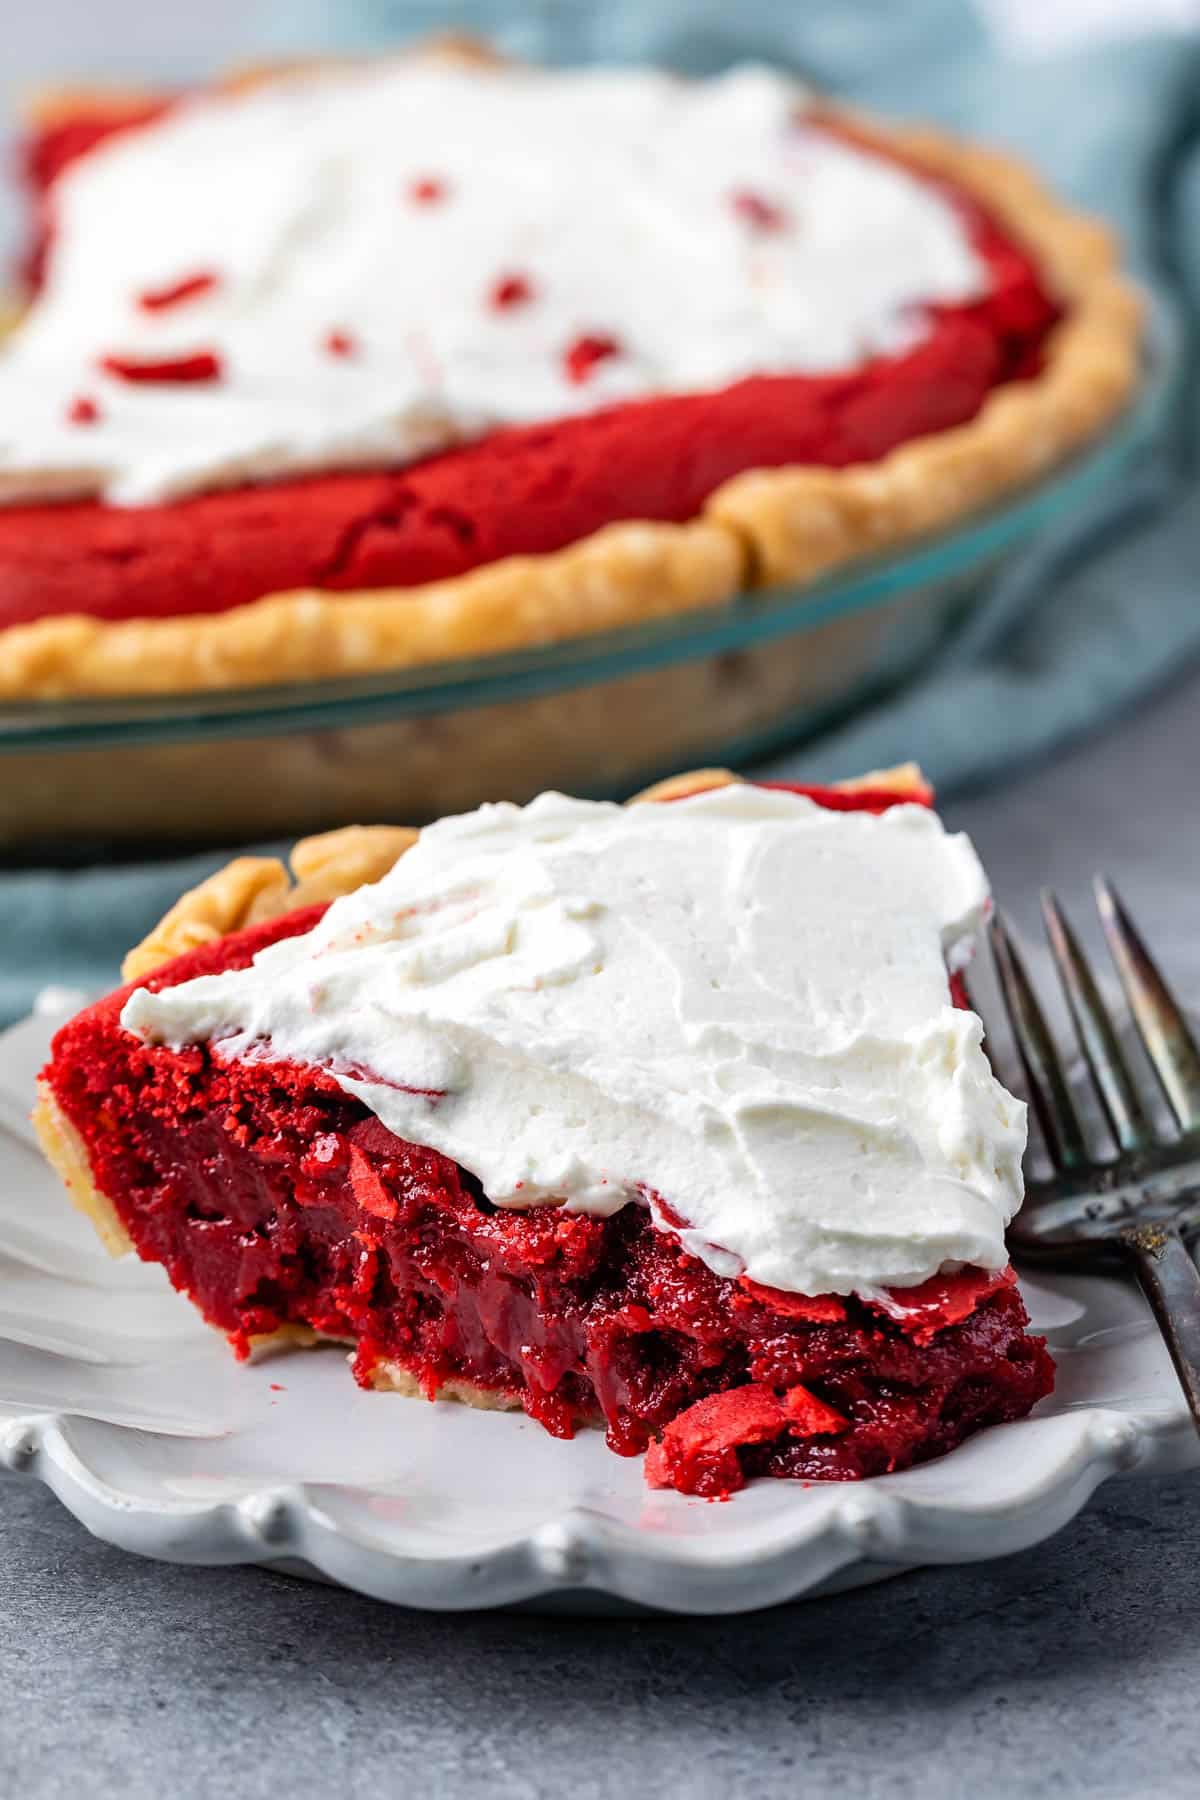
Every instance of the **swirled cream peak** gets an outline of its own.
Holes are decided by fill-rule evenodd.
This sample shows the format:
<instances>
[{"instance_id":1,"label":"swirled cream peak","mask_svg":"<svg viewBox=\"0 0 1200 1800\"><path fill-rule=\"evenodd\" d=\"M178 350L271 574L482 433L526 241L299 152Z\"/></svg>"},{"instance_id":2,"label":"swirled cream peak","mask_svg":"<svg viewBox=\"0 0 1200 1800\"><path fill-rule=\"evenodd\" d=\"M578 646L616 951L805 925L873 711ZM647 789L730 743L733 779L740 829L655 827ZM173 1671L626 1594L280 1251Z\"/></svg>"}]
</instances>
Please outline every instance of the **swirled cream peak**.
<instances>
[{"instance_id":1,"label":"swirled cream peak","mask_svg":"<svg viewBox=\"0 0 1200 1800\"><path fill-rule=\"evenodd\" d=\"M644 70L547 71L468 67L417 59L279 77L251 90L196 97L154 123L106 142L66 170L54 188L55 235L45 287L0 357L0 499L95 492L122 504L316 469L404 463L501 425L557 418L647 394L716 389L749 374L841 370L920 340L928 305L976 297L987 281L952 205L910 172L803 122L804 95L787 79L755 66L696 83Z\"/></svg>"},{"instance_id":2,"label":"swirled cream peak","mask_svg":"<svg viewBox=\"0 0 1200 1800\"><path fill-rule=\"evenodd\" d=\"M279 1057L325 1068L399 1136L433 1147L472 1171L496 1205L523 1208L549 1200L605 1216L629 1202L649 1203L658 1224L683 1220L685 1243L717 1271L808 1295L913 1285L948 1265L1003 1266L1003 1229L1020 1199L1025 1109L995 1081L982 1051L980 1019L951 1005L946 972L986 908L986 881L968 839L949 835L929 810L905 804L880 815L828 812L804 798L740 785L672 804L621 807L546 794L525 808L497 804L432 825L386 878L335 903L311 933L270 946L246 969L130 996L122 1023L156 1043L215 1042L217 1055Z\"/></svg>"}]
</instances>

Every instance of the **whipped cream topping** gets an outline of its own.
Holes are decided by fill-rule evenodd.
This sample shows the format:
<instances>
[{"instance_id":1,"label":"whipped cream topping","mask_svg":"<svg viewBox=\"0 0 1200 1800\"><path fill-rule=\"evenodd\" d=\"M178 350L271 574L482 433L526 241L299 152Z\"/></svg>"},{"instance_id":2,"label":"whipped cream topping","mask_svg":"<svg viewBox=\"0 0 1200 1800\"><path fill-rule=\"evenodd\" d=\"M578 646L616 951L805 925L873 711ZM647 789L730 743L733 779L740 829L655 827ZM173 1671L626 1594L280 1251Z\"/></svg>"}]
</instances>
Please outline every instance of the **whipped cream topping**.
<instances>
[{"instance_id":1,"label":"whipped cream topping","mask_svg":"<svg viewBox=\"0 0 1200 1800\"><path fill-rule=\"evenodd\" d=\"M996 1270L1007 1262L1002 1232L1021 1198L1025 1108L997 1083L983 1053L981 1020L951 1004L945 968L962 954L987 905L987 885L973 848L922 807L899 806L882 815L831 812L795 795L738 785L672 804L621 807L546 794L525 808L497 804L432 825L386 878L334 903L313 932L263 950L251 967L129 997L121 1022L153 1043L211 1042L218 1058L281 1058L323 1068L396 1134L440 1151L472 1172L497 1206L522 1208L549 1201L601 1216L638 1201L715 1271L806 1294L903 1288L960 1263Z\"/></svg>"},{"instance_id":2,"label":"whipped cream topping","mask_svg":"<svg viewBox=\"0 0 1200 1800\"><path fill-rule=\"evenodd\" d=\"M553 419L652 394L717 389L750 374L840 371L913 345L926 333L927 306L976 298L989 280L951 203L908 171L805 122L806 97L791 81L757 66L698 82L635 69L552 72L414 60L277 78L252 90L193 98L153 124L106 142L66 170L52 191L55 234L45 287L0 357L0 500L98 494L115 503L147 503L197 490L320 469L404 463L502 425Z\"/></svg>"}]
</instances>

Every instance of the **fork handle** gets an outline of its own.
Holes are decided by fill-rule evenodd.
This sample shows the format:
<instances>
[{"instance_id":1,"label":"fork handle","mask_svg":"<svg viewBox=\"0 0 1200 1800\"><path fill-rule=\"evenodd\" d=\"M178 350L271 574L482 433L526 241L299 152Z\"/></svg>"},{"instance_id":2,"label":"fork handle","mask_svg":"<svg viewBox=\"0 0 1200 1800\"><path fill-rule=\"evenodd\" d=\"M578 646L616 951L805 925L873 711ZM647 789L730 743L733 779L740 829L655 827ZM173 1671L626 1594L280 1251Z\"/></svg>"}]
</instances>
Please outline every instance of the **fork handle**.
<instances>
[{"instance_id":1,"label":"fork handle","mask_svg":"<svg viewBox=\"0 0 1200 1800\"><path fill-rule=\"evenodd\" d=\"M1121 1243L1153 1312L1171 1356L1198 1432L1200 1432L1200 1272L1178 1229L1172 1224L1149 1224L1129 1227L1121 1235Z\"/></svg>"}]
</instances>

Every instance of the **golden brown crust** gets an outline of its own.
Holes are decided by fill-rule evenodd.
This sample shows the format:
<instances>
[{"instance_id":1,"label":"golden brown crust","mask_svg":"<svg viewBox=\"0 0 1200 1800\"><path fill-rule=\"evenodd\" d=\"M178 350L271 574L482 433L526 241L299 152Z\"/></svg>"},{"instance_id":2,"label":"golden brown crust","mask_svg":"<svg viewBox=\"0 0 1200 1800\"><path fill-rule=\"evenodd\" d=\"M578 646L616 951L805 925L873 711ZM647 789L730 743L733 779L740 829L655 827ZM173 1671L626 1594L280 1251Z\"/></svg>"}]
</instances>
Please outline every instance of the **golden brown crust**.
<instances>
[{"instance_id":1,"label":"golden brown crust","mask_svg":"<svg viewBox=\"0 0 1200 1800\"><path fill-rule=\"evenodd\" d=\"M517 1396L486 1388L460 1378L450 1378L441 1383L433 1399L459 1402L478 1410L503 1411L521 1411L521 1399ZM415 1398L428 1398L417 1377L399 1363L389 1359L381 1359L373 1365L368 1384L377 1391L389 1391Z\"/></svg>"},{"instance_id":2,"label":"golden brown crust","mask_svg":"<svg viewBox=\"0 0 1200 1800\"><path fill-rule=\"evenodd\" d=\"M132 119L142 117L147 109L166 98L164 91L135 86L82 83L72 83L33 88L17 96L18 115L25 127L33 131L50 131L80 118L99 117L115 120L125 117Z\"/></svg>"},{"instance_id":3,"label":"golden brown crust","mask_svg":"<svg viewBox=\"0 0 1200 1800\"><path fill-rule=\"evenodd\" d=\"M870 771L859 777L843 779L831 785L838 791L849 793L871 790L887 791L900 795L910 795L929 801L933 790L916 762L909 762L883 770ZM629 803L658 802L682 799L690 795L737 783L745 779L725 768L701 768L666 778L635 794Z\"/></svg>"},{"instance_id":4,"label":"golden brown crust","mask_svg":"<svg viewBox=\"0 0 1200 1800\"><path fill-rule=\"evenodd\" d=\"M629 804L650 803L682 799L694 794L738 783L742 778L732 771L723 768L707 767L681 773L659 781L633 795Z\"/></svg>"},{"instance_id":5,"label":"golden brown crust","mask_svg":"<svg viewBox=\"0 0 1200 1800\"><path fill-rule=\"evenodd\" d=\"M343 827L299 840L288 858L297 884L288 899L289 909L330 900L360 886L379 880L415 842L419 834L414 828L382 825Z\"/></svg>"},{"instance_id":6,"label":"golden brown crust","mask_svg":"<svg viewBox=\"0 0 1200 1800\"><path fill-rule=\"evenodd\" d=\"M219 614L113 622L67 614L1 632L0 698L178 692L369 673L380 669L455 660L548 643L729 602L743 585L744 553L738 539L721 525L700 520L682 525L635 522L613 524L557 553L503 559L452 579L402 590L338 593L307 590L278 594Z\"/></svg>"},{"instance_id":7,"label":"golden brown crust","mask_svg":"<svg viewBox=\"0 0 1200 1800\"><path fill-rule=\"evenodd\" d=\"M442 1382L433 1395L427 1394L419 1379L409 1370L393 1359L379 1358L370 1369L367 1385L375 1391L390 1392L412 1398L460 1403L476 1410L507 1412L523 1410L520 1396L489 1388L461 1378L451 1377ZM252 1359L256 1361L275 1354L334 1345L352 1345L353 1339L316 1331L306 1326L289 1324L250 1340ZM576 1423L590 1423L590 1418L582 1417Z\"/></svg>"},{"instance_id":8,"label":"golden brown crust","mask_svg":"<svg viewBox=\"0 0 1200 1800\"><path fill-rule=\"evenodd\" d=\"M869 771L858 777L843 779L831 785L838 791L848 793L871 791L907 795L927 803L933 802L934 790L917 762L910 761L886 769Z\"/></svg>"},{"instance_id":9,"label":"golden brown crust","mask_svg":"<svg viewBox=\"0 0 1200 1800\"><path fill-rule=\"evenodd\" d=\"M388 1359L379 1359L370 1370L369 1386L376 1391L387 1391L414 1398L456 1402L476 1410L506 1412L523 1410L520 1396L489 1388L461 1378L452 1377L442 1382L432 1396L427 1394L416 1376L398 1362ZM575 1423L579 1425L603 1424L598 1408L594 1413L577 1415Z\"/></svg>"},{"instance_id":10,"label":"golden brown crust","mask_svg":"<svg viewBox=\"0 0 1200 1800\"><path fill-rule=\"evenodd\" d=\"M331 1344L354 1344L354 1338L320 1332L307 1324L285 1323L271 1332L251 1335L248 1340L250 1359L257 1362L276 1354L283 1354L293 1350L318 1348Z\"/></svg>"},{"instance_id":11,"label":"golden brown crust","mask_svg":"<svg viewBox=\"0 0 1200 1800\"><path fill-rule=\"evenodd\" d=\"M37 1104L32 1114L32 1122L45 1155L65 1185L72 1204L91 1221L105 1249L114 1257L122 1256L132 1249L132 1243L110 1199L100 1191L94 1180L83 1141L61 1108L47 1083L39 1080Z\"/></svg>"},{"instance_id":12,"label":"golden brown crust","mask_svg":"<svg viewBox=\"0 0 1200 1800\"><path fill-rule=\"evenodd\" d=\"M141 943L127 955L121 968L125 980L137 979L167 961L279 911L279 903L292 888L285 867L275 858L239 857L230 862L200 884L184 893Z\"/></svg>"},{"instance_id":13,"label":"golden brown crust","mask_svg":"<svg viewBox=\"0 0 1200 1800\"><path fill-rule=\"evenodd\" d=\"M277 858L238 857L182 896L152 930L124 959L121 972L126 981L141 979L166 962L197 947L281 914L334 898L381 878L416 840L417 832L409 828L352 826L300 840L289 857L291 871Z\"/></svg>"},{"instance_id":14,"label":"golden brown crust","mask_svg":"<svg viewBox=\"0 0 1200 1800\"><path fill-rule=\"evenodd\" d=\"M4 631L0 699L191 691L362 674L535 646L729 602L742 590L812 581L844 565L954 525L981 506L1039 477L1097 434L1128 400L1138 377L1141 304L1123 276L1107 229L1061 204L1018 162L930 129L885 128L855 117L854 131L965 187L1031 248L1068 315L1051 336L1039 376L995 390L972 422L907 443L877 462L842 469L802 466L744 472L713 492L697 520L681 526L618 522L558 552L504 560L450 580L403 589L275 594L225 613L158 620L101 621L81 614L50 618ZM488 54L477 42L457 40L444 48L459 56Z\"/></svg>"},{"instance_id":15,"label":"golden brown crust","mask_svg":"<svg viewBox=\"0 0 1200 1800\"><path fill-rule=\"evenodd\" d=\"M487 1388L461 1378L449 1378L441 1383L433 1395L428 1395L415 1375L393 1359L381 1358L372 1367L367 1384L376 1391L397 1393L406 1397L457 1402L478 1410L499 1411L520 1411L523 1404L518 1396ZM353 1346L356 1340L351 1337L318 1331L309 1326L288 1323L269 1333L255 1335L249 1339L251 1360L257 1362L296 1350L317 1349L332 1346Z\"/></svg>"}]
</instances>

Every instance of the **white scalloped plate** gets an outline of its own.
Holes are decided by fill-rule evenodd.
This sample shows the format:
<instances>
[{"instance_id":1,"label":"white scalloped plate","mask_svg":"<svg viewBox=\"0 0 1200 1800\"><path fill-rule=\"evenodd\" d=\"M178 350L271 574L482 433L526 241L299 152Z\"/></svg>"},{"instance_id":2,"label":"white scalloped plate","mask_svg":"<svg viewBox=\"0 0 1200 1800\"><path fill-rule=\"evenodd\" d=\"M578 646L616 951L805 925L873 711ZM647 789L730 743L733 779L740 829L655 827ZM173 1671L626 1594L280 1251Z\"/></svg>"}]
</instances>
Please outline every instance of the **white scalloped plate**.
<instances>
[{"instance_id":1,"label":"white scalloped plate","mask_svg":"<svg viewBox=\"0 0 1200 1800\"><path fill-rule=\"evenodd\" d=\"M592 1430L563 1445L523 1418L358 1391L336 1348L240 1367L155 1268L108 1260L42 1163L27 1122L34 1079L57 1017L80 998L59 994L36 1016L0 1038L0 1457L11 1469L39 1475L92 1532L131 1551L185 1563L273 1563L305 1570L389 1601L441 1610L560 1600L595 1611L626 1601L682 1613L738 1612L872 1579L905 1566L982 1560L1040 1542L1076 1515L1098 1483L1121 1469L1173 1469L1200 1462L1200 1454L1168 1360L1139 1295L1116 1281L1053 1277L1024 1284L1035 1325L1048 1334L1059 1368L1057 1393L1029 1420L985 1433L938 1463L855 1486L761 1481L722 1505L647 1490L639 1462L616 1458Z\"/></svg>"}]
</instances>

